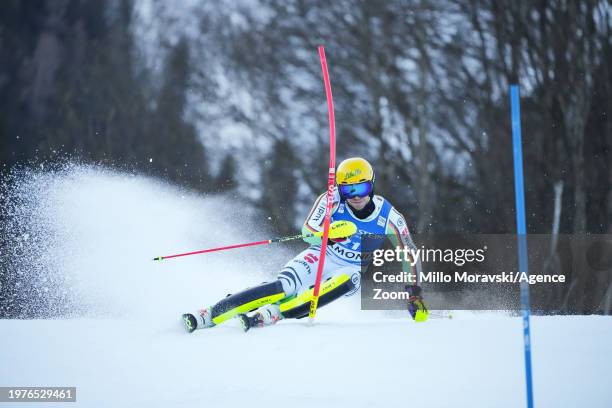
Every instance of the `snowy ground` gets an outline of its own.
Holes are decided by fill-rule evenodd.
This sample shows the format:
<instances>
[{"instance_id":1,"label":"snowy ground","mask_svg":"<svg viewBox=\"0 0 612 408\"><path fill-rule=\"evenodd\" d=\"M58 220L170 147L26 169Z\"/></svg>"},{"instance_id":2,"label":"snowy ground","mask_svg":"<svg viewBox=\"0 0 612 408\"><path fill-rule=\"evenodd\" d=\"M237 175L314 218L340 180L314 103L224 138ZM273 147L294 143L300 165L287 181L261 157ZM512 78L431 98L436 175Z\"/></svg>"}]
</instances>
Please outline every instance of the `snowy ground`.
<instances>
[{"instance_id":1,"label":"snowy ground","mask_svg":"<svg viewBox=\"0 0 612 408\"><path fill-rule=\"evenodd\" d=\"M156 263L149 260L156 255L265 238L268 233L250 224L237 208L220 199L201 198L140 178L78 167L66 173L44 178L28 187L36 203L44 202L36 219L54 220L52 245L45 249L50 270L60 269L69 276L87 312L84 317L54 320L0 320L0 386L77 386L77 407L333 407L411 406L434 407L525 407L521 320L497 314L456 314L455 319L433 319L423 324L360 310L356 298L322 308L312 328L303 321L285 321L269 328L242 333L234 323L187 335L179 325L179 313L212 303L225 294L262 281L291 254L281 247L243 250ZM610 372L612 365L612 317L533 317L532 336L535 405L539 407L612 407ZM48 225L38 233L49 234Z\"/></svg>"},{"instance_id":2,"label":"snowy ground","mask_svg":"<svg viewBox=\"0 0 612 408\"><path fill-rule=\"evenodd\" d=\"M319 322L312 328L301 322L285 322L273 327L244 334L236 327L229 326L187 335L170 322L156 327L144 326L137 321L94 319L1 322L0 377L2 385L66 385L78 387L78 407L199 407L267 406L320 407L422 406L427 407L519 407L525 405L520 319L514 318L492 318L436 320L420 325L401 320L365 318L359 322L327 317L322 309ZM535 318L533 325L533 362L536 407L610 407L612 402L610 379L612 328L611 320L600 317L571 317L567 318Z\"/></svg>"}]
</instances>

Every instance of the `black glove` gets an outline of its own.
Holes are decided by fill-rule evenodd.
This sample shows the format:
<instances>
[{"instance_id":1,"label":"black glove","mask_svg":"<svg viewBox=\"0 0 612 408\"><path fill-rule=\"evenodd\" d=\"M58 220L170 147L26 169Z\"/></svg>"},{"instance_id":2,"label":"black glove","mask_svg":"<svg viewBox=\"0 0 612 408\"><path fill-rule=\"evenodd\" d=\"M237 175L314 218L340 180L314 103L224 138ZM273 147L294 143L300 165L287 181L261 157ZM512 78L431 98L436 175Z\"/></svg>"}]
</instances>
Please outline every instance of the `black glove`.
<instances>
[{"instance_id":1,"label":"black glove","mask_svg":"<svg viewBox=\"0 0 612 408\"><path fill-rule=\"evenodd\" d=\"M408 310L414 320L418 322L425 322L428 318L429 312L427 308L424 303L422 296L422 288L415 284L413 285L406 285L405 290L409 293L408 304Z\"/></svg>"}]
</instances>

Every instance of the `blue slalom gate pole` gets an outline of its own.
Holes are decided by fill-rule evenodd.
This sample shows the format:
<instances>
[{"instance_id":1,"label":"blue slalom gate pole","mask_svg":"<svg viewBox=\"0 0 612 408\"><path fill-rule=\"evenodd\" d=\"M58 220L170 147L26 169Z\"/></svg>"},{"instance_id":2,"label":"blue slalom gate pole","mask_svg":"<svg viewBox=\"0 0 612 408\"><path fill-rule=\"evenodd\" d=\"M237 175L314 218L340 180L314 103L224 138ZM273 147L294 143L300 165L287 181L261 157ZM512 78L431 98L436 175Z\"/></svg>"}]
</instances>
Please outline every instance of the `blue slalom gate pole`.
<instances>
[{"instance_id":1,"label":"blue slalom gate pole","mask_svg":"<svg viewBox=\"0 0 612 408\"><path fill-rule=\"evenodd\" d=\"M519 85L510 85L511 111L511 116L513 143L513 152L516 206L517 233L519 266L519 272L528 274L528 262L526 232L523 171L522 144L520 113ZM533 398L532 375L530 329L530 312L529 287L527 282L521 281L520 286L520 295L523 324L524 352L527 404L528 408L534 408Z\"/></svg>"}]
</instances>

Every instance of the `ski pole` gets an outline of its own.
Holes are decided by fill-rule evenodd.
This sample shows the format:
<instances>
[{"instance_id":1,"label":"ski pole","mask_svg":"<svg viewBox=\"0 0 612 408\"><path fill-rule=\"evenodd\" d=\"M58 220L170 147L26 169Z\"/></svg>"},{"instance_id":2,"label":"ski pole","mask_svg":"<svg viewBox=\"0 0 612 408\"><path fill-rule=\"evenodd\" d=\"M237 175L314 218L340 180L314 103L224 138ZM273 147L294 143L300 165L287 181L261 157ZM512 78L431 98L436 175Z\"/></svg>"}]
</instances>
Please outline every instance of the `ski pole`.
<instances>
[{"instance_id":1,"label":"ski pole","mask_svg":"<svg viewBox=\"0 0 612 408\"><path fill-rule=\"evenodd\" d=\"M308 235L297 234L292 236L274 238L272 239L253 242L249 243L239 244L221 247L207 249L189 252L170 255L164 256L160 256L153 258L154 261L167 259L186 256L199 254L220 251L244 247L260 245L264 245L276 242L281 242L293 240L301 238L308 237Z\"/></svg>"},{"instance_id":2,"label":"ski pole","mask_svg":"<svg viewBox=\"0 0 612 408\"><path fill-rule=\"evenodd\" d=\"M159 256L152 259L155 261L199 254L219 251L232 249L251 246L262 245L279 242L284 242L297 239L313 237L323 237L323 231L312 234L308 234L306 235L300 234L247 243L214 248L163 256ZM330 228L329 235L330 239L349 237L357 232L357 228L355 224L349 221L338 221Z\"/></svg>"},{"instance_id":3,"label":"ski pole","mask_svg":"<svg viewBox=\"0 0 612 408\"><path fill-rule=\"evenodd\" d=\"M453 319L453 315L451 312L447 311L435 311L429 310L429 318L438 319Z\"/></svg>"}]
</instances>

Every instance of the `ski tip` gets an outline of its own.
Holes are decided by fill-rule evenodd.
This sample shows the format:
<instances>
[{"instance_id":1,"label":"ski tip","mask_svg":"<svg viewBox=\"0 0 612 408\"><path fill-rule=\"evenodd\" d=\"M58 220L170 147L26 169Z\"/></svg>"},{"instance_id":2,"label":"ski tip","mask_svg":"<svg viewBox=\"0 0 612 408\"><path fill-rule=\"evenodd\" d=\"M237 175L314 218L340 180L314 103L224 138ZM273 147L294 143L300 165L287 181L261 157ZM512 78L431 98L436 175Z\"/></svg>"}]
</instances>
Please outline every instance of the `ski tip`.
<instances>
[{"instance_id":1,"label":"ski tip","mask_svg":"<svg viewBox=\"0 0 612 408\"><path fill-rule=\"evenodd\" d=\"M161 256L153 258L153 261L160 261L164 259L162 258L164 257Z\"/></svg>"}]
</instances>

